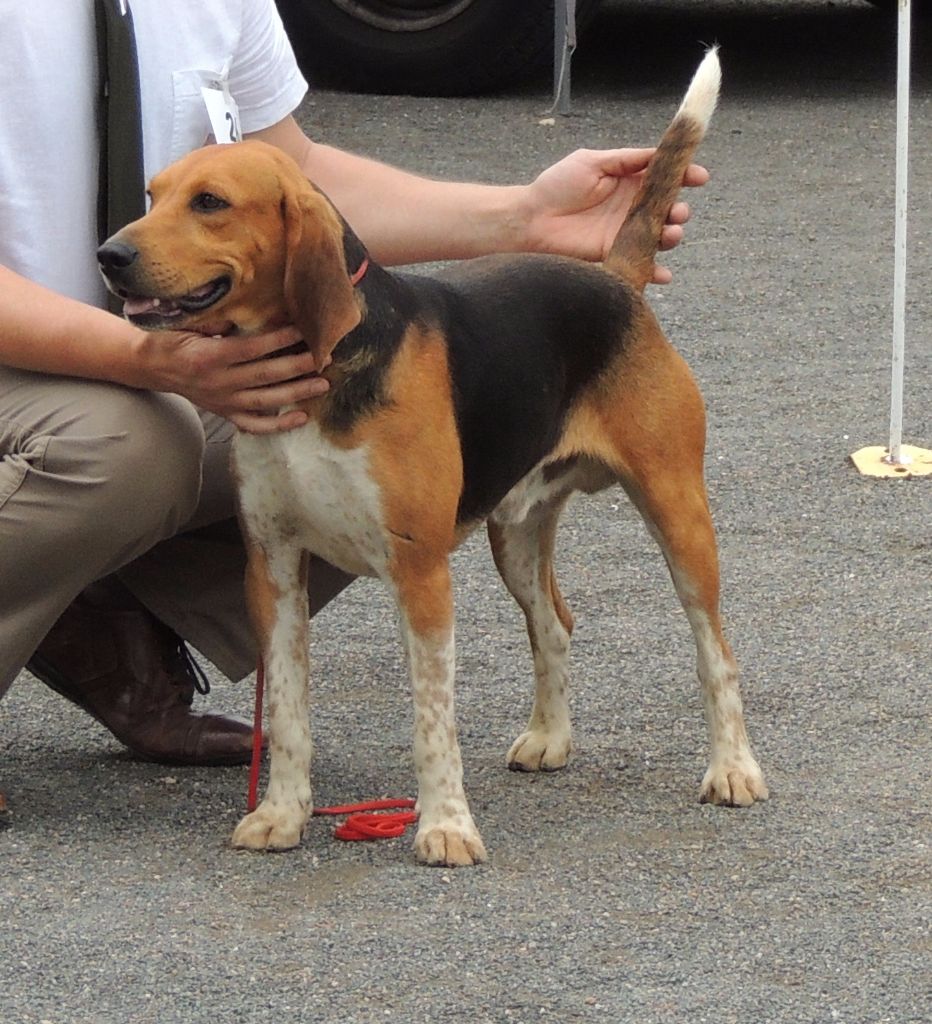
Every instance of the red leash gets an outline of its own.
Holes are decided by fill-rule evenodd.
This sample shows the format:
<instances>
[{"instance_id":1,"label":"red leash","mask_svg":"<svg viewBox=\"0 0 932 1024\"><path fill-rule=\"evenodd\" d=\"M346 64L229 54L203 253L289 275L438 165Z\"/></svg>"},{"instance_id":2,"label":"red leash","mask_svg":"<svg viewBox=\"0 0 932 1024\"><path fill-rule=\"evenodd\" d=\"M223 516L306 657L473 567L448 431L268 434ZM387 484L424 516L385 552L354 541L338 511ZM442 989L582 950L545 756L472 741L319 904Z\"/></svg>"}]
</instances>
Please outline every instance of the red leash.
<instances>
[{"instance_id":1,"label":"red leash","mask_svg":"<svg viewBox=\"0 0 932 1024\"><path fill-rule=\"evenodd\" d=\"M247 812L252 813L256 808L263 740L262 727L263 706L264 698L264 662L260 656L257 667L254 714L252 755L251 759L247 802Z\"/></svg>"},{"instance_id":2,"label":"red leash","mask_svg":"<svg viewBox=\"0 0 932 1024\"><path fill-rule=\"evenodd\" d=\"M417 815L414 811L415 801L411 799L387 799L355 804L313 808L314 816L348 814L346 820L334 830L335 838L347 841L353 841L395 838L402 835L408 826L417 820ZM360 812L383 811L398 808L408 808L394 813L357 813Z\"/></svg>"},{"instance_id":3,"label":"red leash","mask_svg":"<svg viewBox=\"0 0 932 1024\"><path fill-rule=\"evenodd\" d=\"M316 816L348 814L347 819L334 830L334 836L340 840L353 841L394 838L403 834L406 828L417 820L417 815L414 811L415 801L409 798L377 800L362 803L313 808L312 814ZM256 810L262 750L262 722L264 695L264 664L260 659L257 667L252 756L251 760L247 801L247 812ZM364 812L383 812L390 809L397 813L359 813Z\"/></svg>"}]
</instances>

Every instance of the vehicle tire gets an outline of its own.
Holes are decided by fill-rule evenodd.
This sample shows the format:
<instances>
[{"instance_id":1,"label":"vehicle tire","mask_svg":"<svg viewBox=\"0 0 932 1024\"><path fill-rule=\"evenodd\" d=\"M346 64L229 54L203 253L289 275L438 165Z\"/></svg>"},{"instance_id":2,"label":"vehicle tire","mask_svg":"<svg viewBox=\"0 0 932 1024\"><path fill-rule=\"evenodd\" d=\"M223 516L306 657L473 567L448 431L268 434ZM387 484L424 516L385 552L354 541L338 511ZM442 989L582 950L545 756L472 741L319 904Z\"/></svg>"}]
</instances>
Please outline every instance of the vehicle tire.
<instances>
[{"instance_id":1,"label":"vehicle tire","mask_svg":"<svg viewBox=\"0 0 932 1024\"><path fill-rule=\"evenodd\" d=\"M420 95L464 95L496 90L553 65L553 0L329 0L278 0L280 11L305 75L315 84L355 91ZM593 16L600 0L577 0L577 26L581 31Z\"/></svg>"}]
</instances>

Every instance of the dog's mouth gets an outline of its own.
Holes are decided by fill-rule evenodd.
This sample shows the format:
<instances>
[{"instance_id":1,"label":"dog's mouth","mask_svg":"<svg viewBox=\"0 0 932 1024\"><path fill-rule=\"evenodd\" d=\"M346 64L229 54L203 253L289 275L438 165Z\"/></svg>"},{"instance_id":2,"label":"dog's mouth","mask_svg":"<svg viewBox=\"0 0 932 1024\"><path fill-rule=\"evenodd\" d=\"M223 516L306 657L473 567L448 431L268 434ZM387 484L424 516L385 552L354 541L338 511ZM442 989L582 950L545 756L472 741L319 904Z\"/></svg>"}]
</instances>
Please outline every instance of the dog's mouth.
<instances>
[{"instance_id":1,"label":"dog's mouth","mask_svg":"<svg viewBox=\"0 0 932 1024\"><path fill-rule=\"evenodd\" d=\"M121 287L116 287L115 292L124 302L123 313L126 318L139 326L146 327L164 326L187 315L199 313L213 306L229 292L232 284L230 277L225 275L216 278L204 285L180 297L172 298L136 295Z\"/></svg>"}]
</instances>

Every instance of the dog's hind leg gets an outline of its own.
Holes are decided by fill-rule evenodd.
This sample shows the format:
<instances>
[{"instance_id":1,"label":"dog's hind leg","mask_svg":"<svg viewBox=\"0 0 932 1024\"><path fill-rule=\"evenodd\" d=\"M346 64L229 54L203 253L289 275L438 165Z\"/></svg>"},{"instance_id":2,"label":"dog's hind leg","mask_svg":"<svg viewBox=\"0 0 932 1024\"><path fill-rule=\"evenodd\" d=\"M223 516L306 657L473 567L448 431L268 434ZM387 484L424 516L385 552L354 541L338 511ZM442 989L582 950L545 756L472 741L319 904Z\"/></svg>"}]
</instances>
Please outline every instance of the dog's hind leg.
<instances>
[{"instance_id":1,"label":"dog's hind leg","mask_svg":"<svg viewBox=\"0 0 932 1024\"><path fill-rule=\"evenodd\" d=\"M533 658L535 677L535 697L527 728L514 742L507 755L508 768L520 771L556 770L565 766L571 749L571 730L568 702L568 656L573 618L558 589L552 564L555 536L559 515L565 503L564 497L543 508L534 509L520 524L489 520L488 533L495 563L506 586L524 612Z\"/></svg>"},{"instance_id":2,"label":"dog's hind leg","mask_svg":"<svg viewBox=\"0 0 932 1024\"><path fill-rule=\"evenodd\" d=\"M653 348L653 390L629 395L624 405L624 417L614 417L611 427L619 479L663 552L677 593L688 618L697 648L697 665L711 747L711 762L700 787L701 801L741 807L767 797L767 789L750 748L744 720L737 665L723 633L719 608L719 570L716 540L707 500L703 474L705 422L701 397L683 361L666 345Z\"/></svg>"},{"instance_id":3,"label":"dog's hind leg","mask_svg":"<svg viewBox=\"0 0 932 1024\"><path fill-rule=\"evenodd\" d=\"M744 720L737 665L723 633L719 609L719 574L715 535L700 474L684 481L681 474L652 473L650 477L627 485L628 492L664 554L676 591L688 618L697 648L697 667L711 747L711 762L700 787L701 801L734 806L746 806L768 796L759 766L751 753Z\"/></svg>"},{"instance_id":4,"label":"dog's hind leg","mask_svg":"<svg viewBox=\"0 0 932 1024\"><path fill-rule=\"evenodd\" d=\"M246 580L246 592L250 614L261 649L265 668L269 726L270 772L266 795L255 811L243 817L231 840L235 847L281 851L298 845L311 810L310 764L312 750L308 714L308 625L307 568L308 555L292 544L275 545L270 551L255 543L250 543Z\"/></svg>"},{"instance_id":5,"label":"dog's hind leg","mask_svg":"<svg viewBox=\"0 0 932 1024\"><path fill-rule=\"evenodd\" d=\"M642 306L634 317L636 343L625 352L602 390L594 390L572 424L577 443L601 461L626 490L665 557L676 591L690 624L697 649L697 667L711 746L711 762L700 787L701 801L727 805L748 805L767 796L767 789L747 738L735 659L723 634L719 606L719 571L716 541L704 484L705 412L700 392L684 360L667 341L650 311Z\"/></svg>"}]
</instances>

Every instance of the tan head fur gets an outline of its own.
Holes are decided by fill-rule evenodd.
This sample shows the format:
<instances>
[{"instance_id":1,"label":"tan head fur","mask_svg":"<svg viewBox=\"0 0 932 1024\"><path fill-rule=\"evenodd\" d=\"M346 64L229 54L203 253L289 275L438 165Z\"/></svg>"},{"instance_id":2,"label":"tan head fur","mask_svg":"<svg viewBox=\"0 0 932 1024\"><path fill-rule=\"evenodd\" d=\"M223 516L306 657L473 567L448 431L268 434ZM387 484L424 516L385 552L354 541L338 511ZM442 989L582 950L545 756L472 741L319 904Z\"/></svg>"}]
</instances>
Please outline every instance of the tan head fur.
<instances>
[{"instance_id":1,"label":"tan head fur","mask_svg":"<svg viewBox=\"0 0 932 1024\"><path fill-rule=\"evenodd\" d=\"M342 221L328 200L307 181L296 164L277 148L255 141L200 149L160 172L151 182L152 205L148 214L120 231L101 248L122 247L134 258L125 266L108 266L101 254L101 264L110 288L126 300L126 316L148 329L188 329L211 333L256 333L292 322L302 333L306 343L322 365L340 339L357 325L362 317L344 258Z\"/></svg>"}]
</instances>

